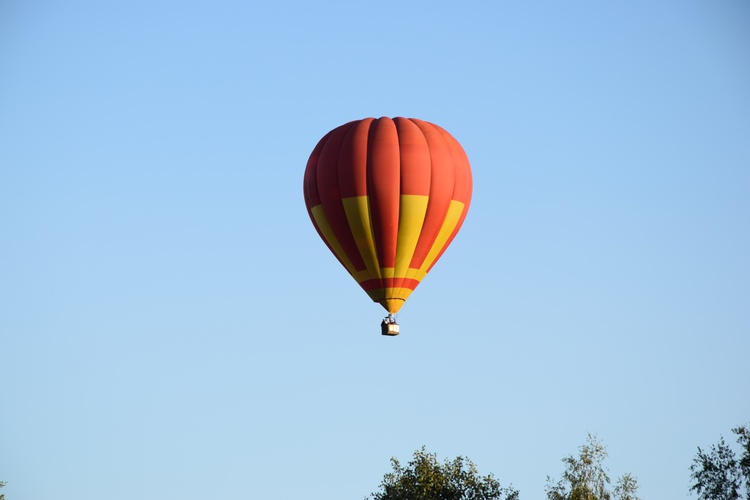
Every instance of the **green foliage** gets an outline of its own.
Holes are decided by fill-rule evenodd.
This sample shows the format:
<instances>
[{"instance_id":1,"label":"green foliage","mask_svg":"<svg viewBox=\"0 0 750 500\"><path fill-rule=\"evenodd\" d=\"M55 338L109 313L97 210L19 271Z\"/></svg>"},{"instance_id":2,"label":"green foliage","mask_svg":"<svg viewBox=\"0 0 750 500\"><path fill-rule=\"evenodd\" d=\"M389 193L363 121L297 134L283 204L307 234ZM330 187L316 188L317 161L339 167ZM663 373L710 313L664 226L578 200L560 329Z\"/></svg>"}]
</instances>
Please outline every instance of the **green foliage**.
<instances>
[{"instance_id":1,"label":"green foliage","mask_svg":"<svg viewBox=\"0 0 750 500\"><path fill-rule=\"evenodd\" d=\"M745 487L745 499L750 500L750 427L746 425L731 430L737 435L737 441L743 449L742 455L738 461L734 452L725 442L723 437L705 453L699 446L697 454L690 467L692 483L689 490L697 492L699 500L738 500L742 498L741 490L744 481Z\"/></svg>"},{"instance_id":2,"label":"green foliage","mask_svg":"<svg viewBox=\"0 0 750 500\"><path fill-rule=\"evenodd\" d=\"M8 482L4 482L0 481L0 488L4 487L7 483ZM4 494L0 494L0 500L5 500L5 496Z\"/></svg>"},{"instance_id":3,"label":"green foliage","mask_svg":"<svg viewBox=\"0 0 750 500\"><path fill-rule=\"evenodd\" d=\"M618 480L613 492L614 494L614 498L621 500L639 500L637 493L638 487L636 478L629 473L624 473Z\"/></svg>"},{"instance_id":4,"label":"green foliage","mask_svg":"<svg viewBox=\"0 0 750 500\"><path fill-rule=\"evenodd\" d=\"M571 455L562 460L565 465L565 470L560 480L556 484L548 475L546 491L548 500L639 500L637 493L638 486L636 478L630 474L625 474L619 478L613 491L609 491L610 479L603 465L604 460L607 456L606 448L595 436L588 434L586 443L579 447L579 456L575 457Z\"/></svg>"},{"instance_id":5,"label":"green foliage","mask_svg":"<svg viewBox=\"0 0 750 500\"><path fill-rule=\"evenodd\" d=\"M369 498L377 500L518 500L519 492L511 487L503 488L493 475L480 476L474 463L467 458L459 456L452 461L447 460L441 464L434 453L428 453L423 446L422 449L415 451L413 458L405 467L395 458L391 458L392 472L386 473L380 485L380 491L371 494Z\"/></svg>"},{"instance_id":6,"label":"green foliage","mask_svg":"<svg viewBox=\"0 0 750 500\"><path fill-rule=\"evenodd\" d=\"M742 455L739 461L739 467L741 475L744 477L747 499L750 500L750 424L748 424L732 429L732 432L737 435L737 441L740 445L742 449Z\"/></svg>"}]
</instances>

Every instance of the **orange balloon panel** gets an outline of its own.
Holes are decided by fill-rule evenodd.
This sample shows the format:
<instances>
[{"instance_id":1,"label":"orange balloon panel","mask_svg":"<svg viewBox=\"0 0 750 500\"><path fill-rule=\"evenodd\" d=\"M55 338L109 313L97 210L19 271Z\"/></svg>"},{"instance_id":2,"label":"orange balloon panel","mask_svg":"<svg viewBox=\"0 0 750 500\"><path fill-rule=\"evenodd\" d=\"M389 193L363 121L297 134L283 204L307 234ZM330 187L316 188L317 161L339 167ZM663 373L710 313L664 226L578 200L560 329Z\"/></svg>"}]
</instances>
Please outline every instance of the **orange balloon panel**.
<instances>
[{"instance_id":1,"label":"orange balloon panel","mask_svg":"<svg viewBox=\"0 0 750 500\"><path fill-rule=\"evenodd\" d=\"M384 118L353 121L332 130L319 141L308 160L304 178L304 196L309 215L320 236L345 268L374 301L378 302L390 313L396 313L443 253L458 232L468 211L472 192L472 176L468 159L460 144L445 130L434 124L413 118Z\"/></svg>"}]
</instances>

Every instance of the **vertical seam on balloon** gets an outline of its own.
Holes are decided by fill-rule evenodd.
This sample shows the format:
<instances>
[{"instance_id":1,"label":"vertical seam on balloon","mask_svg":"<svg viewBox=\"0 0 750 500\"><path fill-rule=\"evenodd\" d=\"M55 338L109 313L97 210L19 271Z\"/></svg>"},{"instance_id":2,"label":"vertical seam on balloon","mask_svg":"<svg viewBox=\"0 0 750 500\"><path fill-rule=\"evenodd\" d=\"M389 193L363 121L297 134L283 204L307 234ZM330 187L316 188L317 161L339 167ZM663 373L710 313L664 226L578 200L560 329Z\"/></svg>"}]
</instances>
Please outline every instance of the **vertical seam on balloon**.
<instances>
[{"instance_id":1,"label":"vertical seam on balloon","mask_svg":"<svg viewBox=\"0 0 750 500\"><path fill-rule=\"evenodd\" d=\"M428 144L427 150L429 158L430 172L430 179L428 187L428 204L424 213L422 223L422 228L424 228L424 224L427 216L427 210L429 210L429 206L431 199L430 194L432 190L434 179L434 168L433 155L432 148L429 147L429 143L425 134L421 127L420 128L415 121L415 125L417 125L420 132ZM416 278L417 282L420 282L422 278L416 273L412 272L414 278ZM405 301L409 294L407 294L404 299ZM412 254L412 259L414 258L414 254ZM409 266L411 269L411 261ZM421 235L421 229L420 231L420 237Z\"/></svg>"},{"instance_id":2,"label":"vertical seam on balloon","mask_svg":"<svg viewBox=\"0 0 750 500\"><path fill-rule=\"evenodd\" d=\"M365 182L365 191L367 212L369 236L370 247L370 251L374 259L374 265L371 273L368 268L368 274L371 279L381 279L382 273L380 266L380 257L377 250L377 244L374 225L373 222L371 196L369 182L370 156L369 152L371 145L370 136L374 123L378 120L373 118L369 123L365 137L366 142L365 147L365 170L364 174ZM373 271L377 275L372 275Z\"/></svg>"},{"instance_id":3,"label":"vertical seam on balloon","mask_svg":"<svg viewBox=\"0 0 750 500\"><path fill-rule=\"evenodd\" d=\"M403 187L403 156L399 136L399 132L397 123L394 119L390 119L393 123L395 129L398 158L398 177L399 185L398 202L396 205L396 219L397 223L396 232L396 238L393 259L393 266L392 277L395 278L396 265L398 257L398 246L401 226L401 222ZM397 282L394 278L390 282L390 292L392 299L394 296L394 292Z\"/></svg>"},{"instance_id":4,"label":"vertical seam on balloon","mask_svg":"<svg viewBox=\"0 0 750 500\"><path fill-rule=\"evenodd\" d=\"M367 241L367 245L361 246L358 243L358 250L362 259L365 264L365 272L361 280L373 279L379 275L379 260L374 240L374 231L371 213L369 192L367 184L368 155L367 151L369 147L369 132L372 121L370 121L365 136L366 143L364 147L365 157L364 167L365 189L364 195L358 195L355 202L358 206L357 213L359 217L359 224L362 226L363 234ZM351 129L353 134L360 125L365 119L359 122L356 126ZM362 251L365 250L369 257ZM362 210L362 202L365 206ZM366 222L363 217L366 217Z\"/></svg>"},{"instance_id":5,"label":"vertical seam on balloon","mask_svg":"<svg viewBox=\"0 0 750 500\"><path fill-rule=\"evenodd\" d=\"M367 132L367 143L365 149L366 154L365 161L365 187L368 204L368 216L370 220L370 226L372 233L372 240L374 247L374 253L377 257L377 276L373 276L372 279L378 279L381 283L380 289L384 287L382 282L383 272L381 266L381 256L378 251L379 246L373 218L372 207L371 171L372 167L371 160L371 150L372 144L371 137L374 132L374 125L378 122L379 118L374 118L369 124Z\"/></svg>"},{"instance_id":6,"label":"vertical seam on balloon","mask_svg":"<svg viewBox=\"0 0 750 500\"><path fill-rule=\"evenodd\" d=\"M396 128L396 138L398 146L399 158L399 187L398 214L397 218L398 224L396 232L396 243L394 261L394 277L398 267L399 257L399 250L402 236L401 231L401 223L402 207L404 192L403 171L404 167L403 162L404 157L401 150L401 145L398 121L393 120ZM391 290L397 290L398 284L404 280L394 280L391 282L393 289Z\"/></svg>"},{"instance_id":7,"label":"vertical seam on balloon","mask_svg":"<svg viewBox=\"0 0 750 500\"><path fill-rule=\"evenodd\" d=\"M336 181L339 193L343 192L341 181L341 176L340 171L342 163L341 158L341 145L345 140L346 137L351 131L354 126L350 126L347 130L342 139L339 148L336 160ZM347 228L351 235L351 225L349 221L344 202L344 197L340 195L338 202L346 218L347 224ZM356 281L358 278L358 270L350 273ZM354 242L356 248L356 238Z\"/></svg>"},{"instance_id":8,"label":"vertical seam on balloon","mask_svg":"<svg viewBox=\"0 0 750 500\"><path fill-rule=\"evenodd\" d=\"M405 284L405 280L409 277L411 264L419 240L426 216L427 210L427 205L429 205L429 191L432 180L432 153L428 145L426 136L416 122L409 118L406 118L409 122L414 125L421 135L427 146L425 149L428 155L430 170L430 178L428 186L427 204L422 212L419 224L419 233L416 238L408 256L402 256L409 259L405 266L406 268L405 272L401 275L398 283L394 284L399 290L397 297L405 300L409 293L405 293L406 288ZM405 202L403 192L400 202L403 204ZM398 268L399 255L397 255L396 263ZM401 185L403 190L403 175ZM399 216L399 225L402 219ZM399 226L399 237L401 234ZM402 168L401 173L404 173Z\"/></svg>"}]
</instances>

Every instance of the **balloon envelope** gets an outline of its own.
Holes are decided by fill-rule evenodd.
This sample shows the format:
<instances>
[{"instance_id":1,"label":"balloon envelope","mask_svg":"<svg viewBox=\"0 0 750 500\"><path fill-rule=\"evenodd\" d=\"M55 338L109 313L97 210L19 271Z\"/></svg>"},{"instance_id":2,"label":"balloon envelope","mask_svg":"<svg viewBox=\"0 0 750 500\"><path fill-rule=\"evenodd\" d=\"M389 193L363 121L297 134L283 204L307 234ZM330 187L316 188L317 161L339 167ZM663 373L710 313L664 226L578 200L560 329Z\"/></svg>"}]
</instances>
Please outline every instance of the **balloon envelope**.
<instances>
[{"instance_id":1,"label":"balloon envelope","mask_svg":"<svg viewBox=\"0 0 750 500\"><path fill-rule=\"evenodd\" d=\"M460 228L468 211L472 192L472 176L468 158L459 143L447 132L435 124L412 118L383 118L352 121L332 130L319 141L308 160L304 177L304 195L308 213L321 238L349 273L373 300L380 303L389 313L396 313L441 256Z\"/></svg>"}]
</instances>

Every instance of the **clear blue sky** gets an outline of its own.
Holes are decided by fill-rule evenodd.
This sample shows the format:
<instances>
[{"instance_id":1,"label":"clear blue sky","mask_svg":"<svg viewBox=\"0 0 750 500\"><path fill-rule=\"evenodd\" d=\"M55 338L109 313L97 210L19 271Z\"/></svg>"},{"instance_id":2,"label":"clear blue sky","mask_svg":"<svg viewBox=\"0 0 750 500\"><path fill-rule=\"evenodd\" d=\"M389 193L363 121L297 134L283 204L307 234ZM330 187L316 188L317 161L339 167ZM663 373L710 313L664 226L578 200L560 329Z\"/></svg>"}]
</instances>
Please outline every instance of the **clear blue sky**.
<instances>
[{"instance_id":1,"label":"clear blue sky","mask_svg":"<svg viewBox=\"0 0 750 500\"><path fill-rule=\"evenodd\" d=\"M750 9L742 0L712 1L545 2L457 1L322 2L5 0L0 6L0 474L8 500L358 499L375 490L393 455L405 460L423 444L443 458L464 455L530 500L543 498L546 475L560 477L563 456L574 453L590 431L608 445L611 477L630 471L639 479L643 500L687 498L690 464L698 446L708 446L750 418ZM305 212L301 180L308 155L322 134L347 121L370 116L408 116L439 123L463 144L473 166L475 186L472 207L460 235L400 312L401 337L381 338L378 326L384 311L369 300L320 241Z\"/></svg>"}]
</instances>

